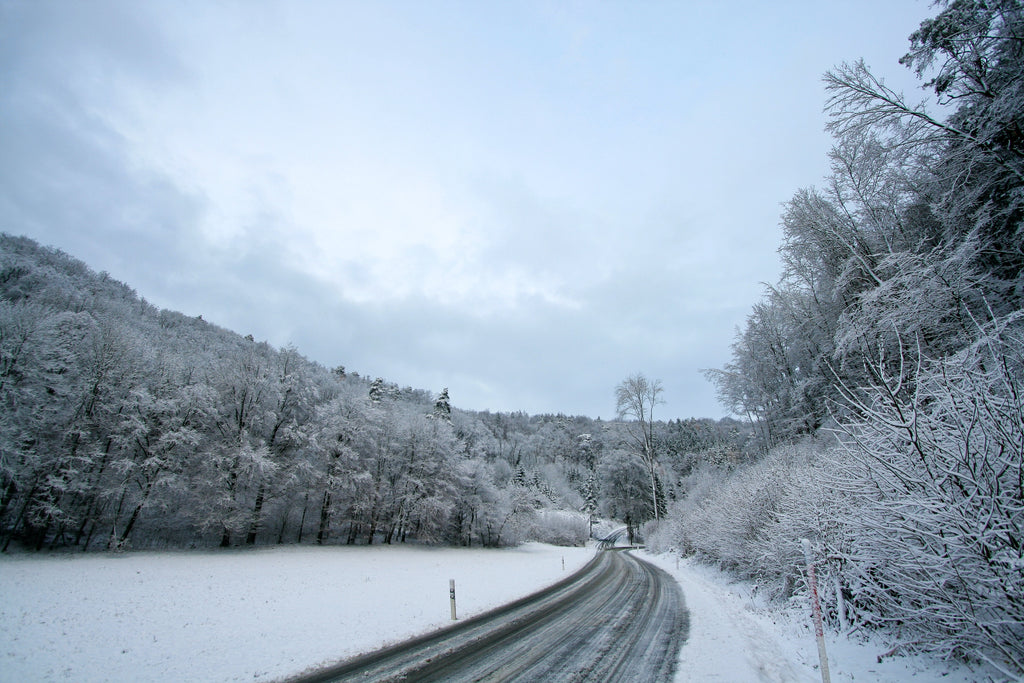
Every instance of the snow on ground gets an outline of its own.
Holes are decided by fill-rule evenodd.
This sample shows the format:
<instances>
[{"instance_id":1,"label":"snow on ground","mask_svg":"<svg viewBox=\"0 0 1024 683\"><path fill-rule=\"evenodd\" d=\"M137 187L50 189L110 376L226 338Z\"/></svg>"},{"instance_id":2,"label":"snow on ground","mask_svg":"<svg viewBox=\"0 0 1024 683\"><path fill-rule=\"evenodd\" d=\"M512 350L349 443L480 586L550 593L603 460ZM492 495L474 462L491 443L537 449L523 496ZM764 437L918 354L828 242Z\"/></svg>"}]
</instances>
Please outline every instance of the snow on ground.
<instances>
[{"instance_id":1,"label":"snow on ground","mask_svg":"<svg viewBox=\"0 0 1024 683\"><path fill-rule=\"evenodd\" d=\"M732 683L814 683L822 680L809 608L782 608L765 600L751 583L735 581L714 568L668 554L656 555L639 551L639 556L666 570L680 583L690 615L689 638L681 649L676 679L677 683L725 681ZM959 664L942 662L924 656L890 657L878 663L877 656L888 651L893 647L879 640L848 638L832 632L825 634L831 680L835 683L854 681L878 683L924 683L934 681L946 683L969 683L992 680L987 675L976 673Z\"/></svg>"},{"instance_id":2,"label":"snow on ground","mask_svg":"<svg viewBox=\"0 0 1024 683\"><path fill-rule=\"evenodd\" d=\"M519 548L495 550L394 546L348 547L286 547L239 551L196 551L77 555L17 555L0 557L0 681L269 681L450 624L449 579L455 579L459 617L467 617L525 595L568 576L592 557L594 550L529 544Z\"/></svg>"},{"instance_id":3,"label":"snow on ground","mask_svg":"<svg viewBox=\"0 0 1024 683\"><path fill-rule=\"evenodd\" d=\"M0 556L0 681L271 681L450 624L448 580L455 578L459 616L468 617L554 583L586 563L595 550L529 544L520 548L496 550L389 546L357 547L286 547L239 551L142 552L121 554ZM688 559L638 552L679 580L690 614L690 632L680 656L676 682L811 683L821 680L808 610L768 604L751 583L731 581L727 575ZM830 632L827 639L832 681L965 683L990 679L965 668L920 657L893 657L876 661L891 645L842 637Z\"/></svg>"}]
</instances>

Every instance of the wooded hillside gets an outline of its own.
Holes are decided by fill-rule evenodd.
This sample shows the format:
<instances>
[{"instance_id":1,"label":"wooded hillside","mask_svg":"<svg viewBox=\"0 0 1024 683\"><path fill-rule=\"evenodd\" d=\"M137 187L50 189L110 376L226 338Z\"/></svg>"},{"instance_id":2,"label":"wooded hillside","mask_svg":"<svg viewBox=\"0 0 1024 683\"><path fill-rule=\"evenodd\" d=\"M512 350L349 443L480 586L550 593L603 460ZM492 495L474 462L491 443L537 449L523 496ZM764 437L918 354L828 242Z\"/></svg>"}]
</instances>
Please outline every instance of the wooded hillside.
<instances>
[{"instance_id":1,"label":"wooded hillside","mask_svg":"<svg viewBox=\"0 0 1024 683\"><path fill-rule=\"evenodd\" d=\"M589 535L589 514L600 512L640 525L649 515L650 504L633 492L646 490L648 474L630 452L622 425L579 417L462 411L451 406L446 390L434 394L310 362L294 348L277 349L203 320L155 308L126 286L60 252L22 238L0 235L0 417L0 532L6 549L14 540L35 548L71 546L86 549L293 543L418 542L501 545L532 538L560 543L582 543ZM695 453L711 449L738 453L747 432L735 420L659 423L662 445L685 470ZM660 482L674 495L678 475L669 467Z\"/></svg>"}]
</instances>

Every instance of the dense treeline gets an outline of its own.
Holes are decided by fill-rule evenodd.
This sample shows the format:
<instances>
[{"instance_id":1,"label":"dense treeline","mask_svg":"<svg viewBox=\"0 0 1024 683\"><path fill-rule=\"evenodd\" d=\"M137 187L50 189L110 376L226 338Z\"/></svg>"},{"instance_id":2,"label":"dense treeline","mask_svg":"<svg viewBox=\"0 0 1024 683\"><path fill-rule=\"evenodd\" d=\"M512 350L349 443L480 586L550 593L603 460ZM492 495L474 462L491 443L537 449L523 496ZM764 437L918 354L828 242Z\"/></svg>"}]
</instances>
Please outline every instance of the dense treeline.
<instances>
[{"instance_id":1,"label":"dense treeline","mask_svg":"<svg viewBox=\"0 0 1024 683\"><path fill-rule=\"evenodd\" d=\"M901 61L923 78L944 116L907 103L860 63L841 66L826 76L832 169L823 186L797 191L783 211L782 278L755 307L735 341L731 363L711 374L725 403L754 424L766 457L730 472L702 469L660 533L662 542L683 547L775 585L784 597L800 582L802 536L816 541L835 622L846 627L887 626L902 645L986 661L1013 678L1024 674L1024 142L1024 8L1019 0L945 0L910 38L910 51ZM712 497L725 503L714 508L701 504Z\"/></svg>"},{"instance_id":2,"label":"dense treeline","mask_svg":"<svg viewBox=\"0 0 1024 683\"><path fill-rule=\"evenodd\" d=\"M87 549L293 543L417 542L498 545L533 539L575 544L587 539L589 513L611 515L635 527L650 516L648 499L630 492L647 486L648 473L630 451L624 425L579 417L462 411L452 407L446 390L436 395L312 363L292 348L278 349L198 319L153 307L126 286L62 253L22 238L2 235L0 247L0 544ZM735 420L658 423L660 444L684 470L699 451L740 452L747 433ZM673 495L679 476L669 467L659 482Z\"/></svg>"}]
</instances>

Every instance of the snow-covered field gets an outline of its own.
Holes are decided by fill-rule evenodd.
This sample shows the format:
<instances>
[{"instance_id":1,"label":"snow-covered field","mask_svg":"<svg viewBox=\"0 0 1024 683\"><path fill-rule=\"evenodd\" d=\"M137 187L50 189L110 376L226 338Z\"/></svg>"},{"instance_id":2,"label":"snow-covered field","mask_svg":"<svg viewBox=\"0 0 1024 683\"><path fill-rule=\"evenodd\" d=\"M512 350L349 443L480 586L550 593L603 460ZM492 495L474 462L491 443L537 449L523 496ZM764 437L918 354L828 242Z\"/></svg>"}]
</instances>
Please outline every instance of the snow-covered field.
<instances>
[{"instance_id":1,"label":"snow-covered field","mask_svg":"<svg viewBox=\"0 0 1024 683\"><path fill-rule=\"evenodd\" d=\"M20 555L0 557L0 681L269 681L450 624L449 579L455 579L459 617L469 616L530 593L563 578L592 558L593 550L529 544L519 548L495 550L383 546L361 547L289 547L242 551L170 552L82 555Z\"/></svg>"},{"instance_id":2,"label":"snow-covered field","mask_svg":"<svg viewBox=\"0 0 1024 683\"><path fill-rule=\"evenodd\" d=\"M553 583L584 564L595 550L530 544L516 549L491 550L408 547L290 547L244 551L139 553L83 555L17 555L0 557L0 681L269 681L450 623L448 580L455 578L460 618L477 613ZM781 682L820 682L814 638L804 611L781 612L766 607L747 583L733 583L714 570L666 555L643 555L680 581L690 613L690 637L681 650L678 681ZM914 658L875 660L888 646L841 639L834 635L828 639L832 681L941 681L951 683L988 680L963 668Z\"/></svg>"}]
</instances>

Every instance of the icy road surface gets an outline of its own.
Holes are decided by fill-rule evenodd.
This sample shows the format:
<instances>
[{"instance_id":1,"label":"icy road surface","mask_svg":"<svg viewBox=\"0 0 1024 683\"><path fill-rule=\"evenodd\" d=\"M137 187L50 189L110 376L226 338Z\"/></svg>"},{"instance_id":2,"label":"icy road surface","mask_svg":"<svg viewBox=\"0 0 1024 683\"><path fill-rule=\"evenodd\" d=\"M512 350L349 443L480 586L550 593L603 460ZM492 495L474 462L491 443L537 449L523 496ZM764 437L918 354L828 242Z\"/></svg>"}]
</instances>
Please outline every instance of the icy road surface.
<instances>
[{"instance_id":1,"label":"icy road surface","mask_svg":"<svg viewBox=\"0 0 1024 683\"><path fill-rule=\"evenodd\" d=\"M440 632L419 638L294 680L306 683L333 681L641 681L662 682L672 680L679 648L686 635L688 620L679 586L665 571L623 552L610 550L600 552L579 573L549 589Z\"/></svg>"}]
</instances>

